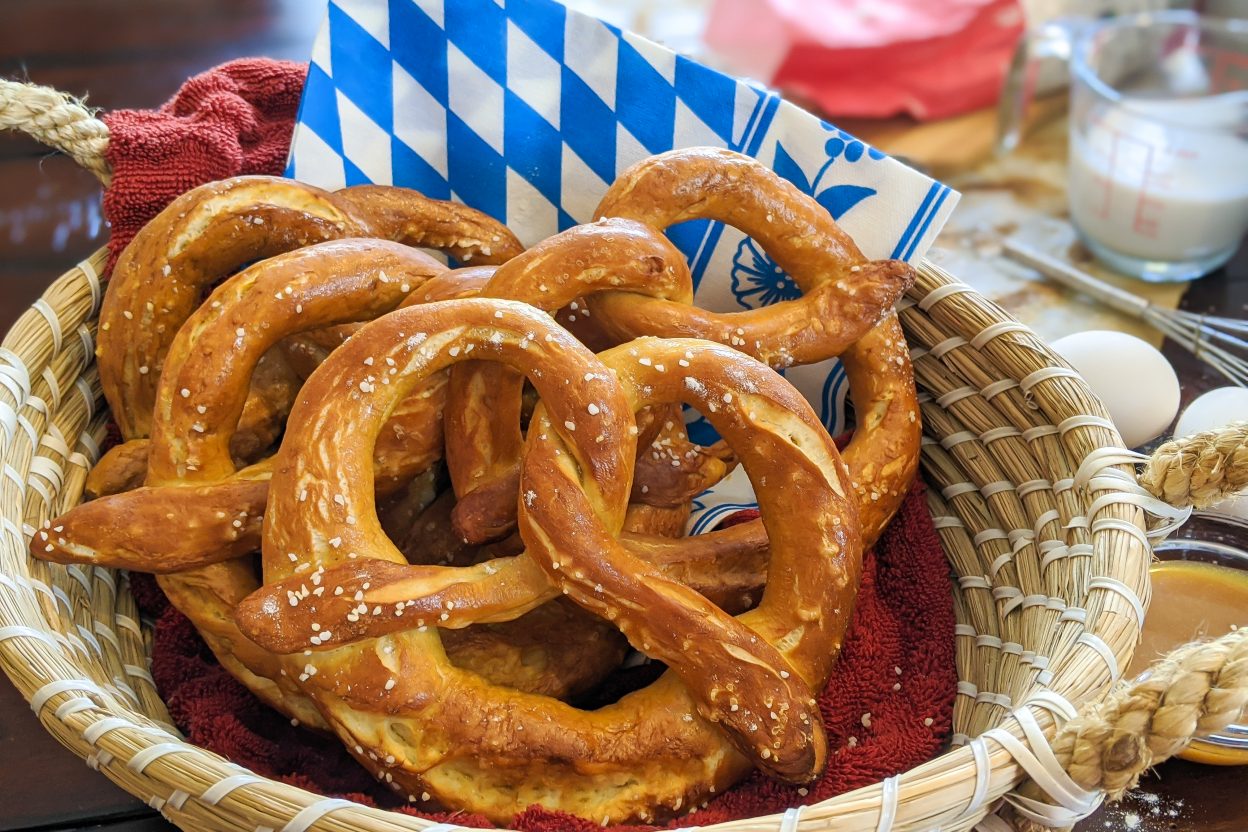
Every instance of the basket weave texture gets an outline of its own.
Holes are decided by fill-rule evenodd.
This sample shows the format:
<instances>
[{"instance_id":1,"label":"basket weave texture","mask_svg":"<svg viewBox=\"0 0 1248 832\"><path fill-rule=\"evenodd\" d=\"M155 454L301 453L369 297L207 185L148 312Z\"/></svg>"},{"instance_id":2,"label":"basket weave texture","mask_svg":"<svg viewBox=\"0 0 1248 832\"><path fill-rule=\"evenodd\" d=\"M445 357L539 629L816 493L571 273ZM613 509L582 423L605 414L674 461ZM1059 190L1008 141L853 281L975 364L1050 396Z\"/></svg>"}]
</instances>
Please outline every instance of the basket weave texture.
<instances>
[{"instance_id":1,"label":"basket weave texture","mask_svg":"<svg viewBox=\"0 0 1248 832\"><path fill-rule=\"evenodd\" d=\"M925 428L922 461L932 511L955 575L959 685L954 715L955 744L949 752L896 778L785 814L715 825L720 830L989 830L1068 825L1097 804L1104 791L1121 792L1146 767L1177 751L1194 734L1216 731L1238 718L1248 700L1248 632L1176 654L1146 681L1108 693L1131 658L1149 599L1146 509L1158 504L1136 481L1134 462L1103 408L1081 378L1024 325L937 267L923 263L918 281L901 306L901 319L912 348ZM316 795L260 777L179 738L147 672L151 636L139 623L125 573L32 561L26 550L33 531L79 502L107 422L94 363L94 338L106 253L103 249L59 278L7 334L0 349L0 664L53 736L109 778L189 830L380 830L454 828ZM0 81L0 126L17 127L66 152L107 182L106 128L78 103L48 89ZM1168 499L1181 504L1195 478L1204 501L1219 485L1243 487L1243 474L1218 475L1244 458L1242 425L1235 443L1224 433L1195 439L1154 463L1149 475ZM1123 735L1135 741L1124 755Z\"/></svg>"}]
</instances>

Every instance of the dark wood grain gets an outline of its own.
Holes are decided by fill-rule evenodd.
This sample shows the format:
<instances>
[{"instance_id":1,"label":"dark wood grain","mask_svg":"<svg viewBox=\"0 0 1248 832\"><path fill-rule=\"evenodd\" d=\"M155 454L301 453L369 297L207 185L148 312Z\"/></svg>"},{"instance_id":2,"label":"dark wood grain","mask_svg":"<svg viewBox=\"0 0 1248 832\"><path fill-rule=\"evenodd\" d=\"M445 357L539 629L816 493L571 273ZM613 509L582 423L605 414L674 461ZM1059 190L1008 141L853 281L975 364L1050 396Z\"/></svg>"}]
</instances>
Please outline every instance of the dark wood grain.
<instances>
[{"instance_id":1,"label":"dark wood grain","mask_svg":"<svg viewBox=\"0 0 1248 832\"><path fill-rule=\"evenodd\" d=\"M0 0L0 77L21 77L87 97L90 105L112 109L154 107L166 100L187 77L231 58L256 55L305 60L323 5L305 0ZM99 212L99 188L92 176L26 138L0 135L0 332L4 332L55 277L101 245L108 235ZM143 804L122 791L61 746L45 731L12 685L0 683L0 830L97 829L113 832L155 832L173 828ZM1243 794L1244 770L1201 766L1175 761L1160 767L1126 803L1100 812L1077 828L1082 832L1129 829L1128 815L1139 832L1190 830L1238 832L1248 828L1248 801ZM1242 316L1248 308L1248 255L1243 254L1228 270L1194 284L1184 301L1185 308ZM1165 349L1184 382L1184 402L1225 381L1180 349L1170 344Z\"/></svg>"}]
</instances>

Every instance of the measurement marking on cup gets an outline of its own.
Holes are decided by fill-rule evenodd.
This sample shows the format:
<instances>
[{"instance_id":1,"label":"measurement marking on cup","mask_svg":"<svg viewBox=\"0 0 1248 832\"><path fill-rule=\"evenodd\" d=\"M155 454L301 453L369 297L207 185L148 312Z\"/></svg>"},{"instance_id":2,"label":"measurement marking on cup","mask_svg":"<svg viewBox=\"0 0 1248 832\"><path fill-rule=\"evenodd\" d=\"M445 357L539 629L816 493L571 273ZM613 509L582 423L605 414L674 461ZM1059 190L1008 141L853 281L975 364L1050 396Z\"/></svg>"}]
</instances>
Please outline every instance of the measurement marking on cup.
<instances>
[{"instance_id":1,"label":"measurement marking on cup","mask_svg":"<svg viewBox=\"0 0 1248 832\"><path fill-rule=\"evenodd\" d=\"M1152 144L1145 143L1146 157L1132 227L1135 232L1155 240L1158 229L1158 216L1145 216L1146 209L1150 206L1154 206L1160 211L1164 208L1164 204L1150 196L1148 190L1149 181L1153 168L1154 148Z\"/></svg>"}]
</instances>

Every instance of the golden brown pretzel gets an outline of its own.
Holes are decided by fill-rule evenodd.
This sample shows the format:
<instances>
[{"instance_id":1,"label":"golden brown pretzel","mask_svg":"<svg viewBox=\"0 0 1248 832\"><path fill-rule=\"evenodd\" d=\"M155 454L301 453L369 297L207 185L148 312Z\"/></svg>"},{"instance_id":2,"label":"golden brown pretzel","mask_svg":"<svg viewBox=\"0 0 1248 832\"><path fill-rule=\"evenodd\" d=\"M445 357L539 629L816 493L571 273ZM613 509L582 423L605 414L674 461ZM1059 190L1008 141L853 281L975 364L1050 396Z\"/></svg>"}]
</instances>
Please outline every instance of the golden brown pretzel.
<instances>
[{"instance_id":1,"label":"golden brown pretzel","mask_svg":"<svg viewBox=\"0 0 1248 832\"><path fill-rule=\"evenodd\" d=\"M921 428L908 350L898 321L887 311L914 279L913 268L901 261L869 261L819 204L751 157L717 148L696 148L659 154L632 166L610 187L595 214L633 218L660 230L687 219L710 218L736 227L753 236L804 292L802 298L744 312L723 314L633 293L603 293L587 298L597 326L618 338L648 335L701 337L727 344L775 366L808 363L842 355L855 407L858 427L845 455L856 493L866 546L872 546L903 500L917 472ZM755 521L752 534L761 538L763 529Z\"/></svg>"},{"instance_id":2,"label":"golden brown pretzel","mask_svg":"<svg viewBox=\"0 0 1248 832\"><path fill-rule=\"evenodd\" d=\"M200 304L204 290L243 264L320 241L365 234L358 221L325 191L286 180L256 176L215 182L193 189L174 201L136 235L120 256L108 286L101 312L97 353L102 386L125 439L147 436L166 351L183 323Z\"/></svg>"},{"instance_id":3,"label":"golden brown pretzel","mask_svg":"<svg viewBox=\"0 0 1248 832\"><path fill-rule=\"evenodd\" d=\"M426 790L443 803L505 820L531 802L609 821L648 818L693 802L737 779L750 768L734 741L775 774L801 781L822 766L822 748L810 690L827 679L852 604L860 552L853 506L836 450L805 401L779 377L734 351L696 342L657 342L620 348L606 357L629 397L597 361L546 317L514 304L482 299L402 309L369 325L324 364L300 394L274 482L265 534L266 589L237 610L246 632L266 643L283 631L313 644L312 656L291 656L289 665L347 744L369 748L384 764L360 754L361 762L410 791ZM542 563L541 577L556 581L574 601L618 622L636 645L679 667L654 685L595 712L582 712L545 698L503 691L444 665L433 626L447 627L515 604L495 578L508 565L494 560L495 573L408 567L379 533L371 506L366 477L368 439L405 387L457 360L471 342L477 354L503 360L519 370L542 370L534 380L543 395L526 443L520 522L526 543ZM761 607L735 621L623 552L615 541L626 504L632 410L685 399L709 414L757 480L771 472L759 495L772 535L771 579ZM390 388L369 394L370 409L345 400L363 355L392 357L405 370ZM288 580L297 575L314 575L326 593L304 597ZM372 622L393 632L378 641L344 645L369 630ZM343 535L341 548L324 544L330 530ZM561 382L570 377L590 378L574 388ZM408 342L412 330L426 335L417 345Z\"/></svg>"},{"instance_id":4,"label":"golden brown pretzel","mask_svg":"<svg viewBox=\"0 0 1248 832\"><path fill-rule=\"evenodd\" d=\"M160 581L177 606L192 619L226 666L288 713L306 710L306 701L272 694L262 676L276 678L273 657L239 636L232 626L232 604L256 588L250 567L227 562L189 571L211 560L240 557L256 549L270 468L267 464L253 466L221 481L196 485L197 473L218 470L206 463L170 482L160 474L176 468L179 460L220 458L221 446L203 447L208 419L223 413L226 425L241 402L248 371L256 355L287 332L377 312L395 304L422 280L439 276L444 269L419 252L379 241L329 243L266 261L225 284L189 321L168 352L178 377L162 381L165 407L154 426L151 485L121 498L88 503L58 522L57 552L43 551L44 556L97 562L104 560L92 546L121 548L130 567L165 573ZM621 660L624 642L613 629L576 608L561 606L537 611L508 627L462 634L447 644L455 663L512 686L558 696L575 695ZM373 457L380 489L385 484L386 455L380 441ZM249 328L248 315L254 315L260 331L254 341L238 333ZM424 385L427 394L442 392L445 372ZM180 534L168 534L168 516L181 519ZM423 407L416 391L398 405ZM422 409L418 425L441 427ZM403 420L391 417L383 431L392 434ZM231 382L206 389L196 378ZM413 437L408 436L405 454L411 467ZM228 428L218 432L228 442ZM556 639L544 647L540 638Z\"/></svg>"},{"instance_id":5,"label":"golden brown pretzel","mask_svg":"<svg viewBox=\"0 0 1248 832\"><path fill-rule=\"evenodd\" d=\"M416 250L383 241L332 241L260 262L222 284L186 322L169 346L167 366L160 379L145 487L84 504L57 520L58 537L44 541L39 557L61 561L125 563L132 568L168 573L158 579L170 601L190 618L223 665L271 705L308 723L321 724L319 717L281 675L276 658L239 634L232 620L233 605L256 587L251 564L236 558L252 548L246 541L257 533L261 515L253 509L266 484L267 465L235 472L229 442L245 402L251 371L286 327L311 328L375 315L397 305L406 295L404 280L414 284L445 269ZM225 561L187 570L186 547ZM182 525L177 534L170 534L170 515Z\"/></svg>"},{"instance_id":6,"label":"golden brown pretzel","mask_svg":"<svg viewBox=\"0 0 1248 832\"><path fill-rule=\"evenodd\" d=\"M405 301L427 282L437 281L433 296L461 294L473 290L483 279L478 269L450 272L422 252L378 239L322 243L260 262L229 281L232 294L218 292L188 320L174 367L192 353L191 344L238 341L237 328L221 322L220 313L227 311L247 328L255 324L261 342L268 346L283 335L286 342L308 330L318 342L332 346L352 334L346 325L322 326L322 319L357 321ZM69 530L42 554L47 559L89 563L156 573L177 572L235 558L258 549L270 466L266 460L215 480L199 477L195 489L173 490L142 488L83 505L67 516ZM447 375L432 375L396 408L374 448L376 487L383 494L393 491L442 457L442 413ZM230 429L218 428L205 404L205 411L178 425L160 423L167 436L186 431L190 438L175 444L181 454L211 436L234 447ZM233 390L231 373L249 371L248 360L225 369L203 367L202 360L191 362L191 373L216 372L222 392ZM164 517L174 509L188 533L167 540ZM143 449L143 474L154 487L149 465L155 463L142 439L118 447ZM220 472L235 467L231 457L218 458L213 454ZM202 320L212 320L221 332L204 334ZM164 416L174 412L177 396L164 402ZM227 395L230 406L236 410L242 401ZM289 293L298 285L299 300ZM275 353L264 353L261 364Z\"/></svg>"},{"instance_id":7,"label":"golden brown pretzel","mask_svg":"<svg viewBox=\"0 0 1248 832\"><path fill-rule=\"evenodd\" d=\"M804 291L801 298L736 313L715 313L689 306L691 298L668 300L627 293L598 294L588 301L597 325L620 341L643 335L704 338L729 345L775 367L812 363L838 355L875 325L914 280L913 268L900 260L868 261L820 205L751 157L716 148L692 148L655 155L633 166L616 180L598 206L596 217L628 217L660 230L679 222L706 217L733 226L752 236Z\"/></svg>"},{"instance_id":8,"label":"golden brown pretzel","mask_svg":"<svg viewBox=\"0 0 1248 832\"><path fill-rule=\"evenodd\" d=\"M842 355L857 424L852 438L842 453L857 502L864 549L873 546L892 518L914 480L917 471L921 428L909 353L896 316L890 316ZM768 540L762 522L754 521L676 541L639 536L626 538L626 544L636 555L655 565L670 577L697 589L724 609L735 612L750 608L760 595L767 574Z\"/></svg>"},{"instance_id":9,"label":"golden brown pretzel","mask_svg":"<svg viewBox=\"0 0 1248 832\"><path fill-rule=\"evenodd\" d=\"M178 329L199 304L204 291L242 265L317 242L348 237L386 236L411 245L443 249L462 257L497 263L522 249L514 237L503 225L464 205L428 198L406 189L364 186L333 194L291 180L264 176L244 176L200 186L179 197L141 230L118 258L101 311L97 354L104 392L126 440L146 436L166 351Z\"/></svg>"},{"instance_id":10,"label":"golden brown pretzel","mask_svg":"<svg viewBox=\"0 0 1248 832\"><path fill-rule=\"evenodd\" d=\"M96 563L158 573L179 572L193 564L204 565L255 550L270 468L265 462L237 472L229 449L239 411L245 407L247 382L255 365L278 338L290 332L370 317L397 306L415 286L446 268L415 249L379 240L343 240L318 244L257 263L222 284L180 329L170 346L147 461L145 487L82 504L59 520L65 532L39 555L45 559ZM165 515L175 508L185 534L169 535Z\"/></svg>"}]
</instances>

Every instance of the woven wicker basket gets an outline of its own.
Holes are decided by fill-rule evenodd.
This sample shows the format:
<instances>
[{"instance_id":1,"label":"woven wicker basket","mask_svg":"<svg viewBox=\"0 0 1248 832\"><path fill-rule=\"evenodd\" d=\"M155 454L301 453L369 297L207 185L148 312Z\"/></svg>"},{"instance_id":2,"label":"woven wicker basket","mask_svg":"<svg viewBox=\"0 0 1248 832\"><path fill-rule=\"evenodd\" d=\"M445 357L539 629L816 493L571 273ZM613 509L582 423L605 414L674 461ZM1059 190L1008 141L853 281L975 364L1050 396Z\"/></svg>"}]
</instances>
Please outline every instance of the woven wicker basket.
<instances>
[{"instance_id":1,"label":"woven wicker basket","mask_svg":"<svg viewBox=\"0 0 1248 832\"><path fill-rule=\"evenodd\" d=\"M953 750L896 778L785 814L707 827L725 830L1000 830L1034 824L1067 826L1109 792L1123 790L1141 770L1176 751L1195 733L1213 732L1238 716L1248 698L1248 632L1187 649L1156 669L1147 681L1107 693L1130 659L1149 598L1146 510L1159 505L1137 482L1133 459L1087 385L1032 332L964 284L926 263L900 314L914 353L925 428L923 466L937 525L956 576L958 690ZM26 545L35 528L80 501L86 472L97 459L106 421L92 350L106 254L102 250L57 279L3 339L0 361L0 663L51 734L101 772L187 830L420 830L435 824L318 795L265 779L180 739L148 674L149 634L140 626L125 574L101 568L61 567L29 559ZM21 129L64 151L107 183L107 128L73 101L51 90L0 81L0 126ZM1153 460L1146 479L1173 500L1188 494L1194 473L1207 500L1248 480L1248 432L1195 439Z\"/></svg>"}]
</instances>

